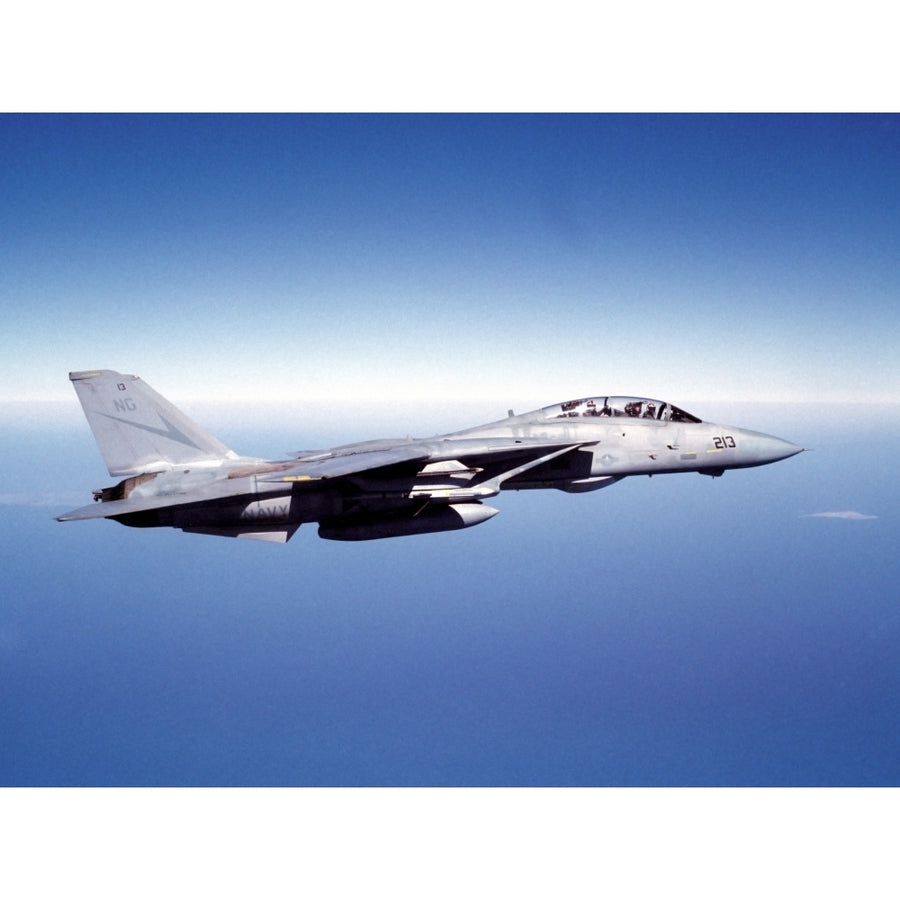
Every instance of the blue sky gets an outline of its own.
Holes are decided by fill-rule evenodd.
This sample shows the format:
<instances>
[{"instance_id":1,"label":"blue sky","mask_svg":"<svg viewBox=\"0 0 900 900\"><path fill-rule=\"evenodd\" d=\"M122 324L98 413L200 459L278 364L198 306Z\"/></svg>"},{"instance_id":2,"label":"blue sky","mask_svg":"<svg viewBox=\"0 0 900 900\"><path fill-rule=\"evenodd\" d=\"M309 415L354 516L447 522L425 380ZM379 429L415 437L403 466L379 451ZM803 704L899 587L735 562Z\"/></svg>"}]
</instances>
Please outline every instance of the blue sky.
<instances>
[{"instance_id":1,"label":"blue sky","mask_svg":"<svg viewBox=\"0 0 900 900\"><path fill-rule=\"evenodd\" d=\"M900 118L856 116L105 117L5 117L0 120L0 287L4 348L0 400L69 399L68 370L101 366L137 372L175 400L277 401L280 406L336 403L421 406L433 397L491 418L511 405L535 407L585 393L633 393L692 402L740 400L894 401L900 394L900 369L896 357L900 198Z\"/></svg>"}]
</instances>

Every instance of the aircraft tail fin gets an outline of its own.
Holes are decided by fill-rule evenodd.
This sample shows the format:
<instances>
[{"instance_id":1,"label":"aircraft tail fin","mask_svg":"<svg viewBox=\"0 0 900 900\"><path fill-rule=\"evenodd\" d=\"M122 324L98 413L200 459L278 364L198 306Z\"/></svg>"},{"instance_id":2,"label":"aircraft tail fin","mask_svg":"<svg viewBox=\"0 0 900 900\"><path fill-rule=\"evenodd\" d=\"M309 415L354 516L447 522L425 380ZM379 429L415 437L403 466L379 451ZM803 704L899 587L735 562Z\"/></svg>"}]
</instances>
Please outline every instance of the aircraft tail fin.
<instances>
[{"instance_id":1,"label":"aircraft tail fin","mask_svg":"<svg viewBox=\"0 0 900 900\"><path fill-rule=\"evenodd\" d=\"M104 460L111 475L133 475L145 472L166 470L181 465L236 459L237 455L137 377L108 370L70 372L70 378Z\"/></svg>"}]
</instances>

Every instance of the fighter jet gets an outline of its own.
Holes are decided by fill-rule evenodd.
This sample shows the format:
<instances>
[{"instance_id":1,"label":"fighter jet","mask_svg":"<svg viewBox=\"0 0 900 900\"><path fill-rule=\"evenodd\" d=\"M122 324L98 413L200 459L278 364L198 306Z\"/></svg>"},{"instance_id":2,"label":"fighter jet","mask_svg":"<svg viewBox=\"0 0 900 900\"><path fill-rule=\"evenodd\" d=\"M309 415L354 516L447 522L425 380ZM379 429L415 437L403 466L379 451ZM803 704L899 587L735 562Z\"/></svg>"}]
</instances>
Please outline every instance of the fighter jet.
<instances>
[{"instance_id":1,"label":"fighter jet","mask_svg":"<svg viewBox=\"0 0 900 900\"><path fill-rule=\"evenodd\" d=\"M803 447L759 432L707 422L667 402L640 397L600 396L568 401L487 424L431 438L364 441L278 460L240 456L204 430L136 376L108 370L70 372L72 382L110 474L123 480L93 492L94 503L58 517L59 522L103 518L138 527L173 527L189 532L285 543L303 523L317 523L320 538L353 541L457 530L485 522L499 511L483 502L503 491L552 488L575 494L608 487L627 476L693 472L715 477L727 470L765 465L800 453Z\"/></svg>"}]
</instances>

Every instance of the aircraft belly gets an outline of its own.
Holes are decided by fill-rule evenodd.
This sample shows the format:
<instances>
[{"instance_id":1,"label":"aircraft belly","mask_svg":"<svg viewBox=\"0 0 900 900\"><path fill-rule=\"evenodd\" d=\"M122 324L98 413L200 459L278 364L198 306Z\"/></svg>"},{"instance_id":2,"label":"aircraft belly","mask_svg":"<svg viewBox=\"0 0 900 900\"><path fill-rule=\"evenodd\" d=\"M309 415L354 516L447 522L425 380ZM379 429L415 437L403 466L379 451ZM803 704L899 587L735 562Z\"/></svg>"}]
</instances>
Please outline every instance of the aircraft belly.
<instances>
[{"instance_id":1,"label":"aircraft belly","mask_svg":"<svg viewBox=\"0 0 900 900\"><path fill-rule=\"evenodd\" d=\"M321 538L342 541L362 541L394 537L409 536L464 529L479 524L496 515L499 510L479 503L461 503L445 505L427 506L413 514L392 514L386 513L351 516L336 520L321 522L318 533Z\"/></svg>"},{"instance_id":2,"label":"aircraft belly","mask_svg":"<svg viewBox=\"0 0 900 900\"><path fill-rule=\"evenodd\" d=\"M126 510L110 517L123 524L136 527L172 527L190 530L222 528L227 532L236 528L240 529L273 528L315 522L322 518L339 514L343 509L344 500L336 490L296 491L286 493L283 488L277 493L272 491L272 486L266 485L267 490L259 494L245 494L163 506L130 512Z\"/></svg>"}]
</instances>

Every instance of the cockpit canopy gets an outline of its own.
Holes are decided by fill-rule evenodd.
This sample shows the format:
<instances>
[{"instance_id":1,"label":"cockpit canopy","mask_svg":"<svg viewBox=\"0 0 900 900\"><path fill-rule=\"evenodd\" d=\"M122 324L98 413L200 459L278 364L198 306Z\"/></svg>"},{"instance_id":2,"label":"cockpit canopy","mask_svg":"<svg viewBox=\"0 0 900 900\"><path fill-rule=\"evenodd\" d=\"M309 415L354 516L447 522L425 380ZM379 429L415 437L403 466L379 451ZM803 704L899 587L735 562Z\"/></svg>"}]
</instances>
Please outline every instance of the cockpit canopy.
<instances>
[{"instance_id":1,"label":"cockpit canopy","mask_svg":"<svg viewBox=\"0 0 900 900\"><path fill-rule=\"evenodd\" d=\"M623 417L654 420L661 422L678 422L701 423L700 419L670 404L661 401L645 398L613 396L574 400L544 408L542 411L547 418L612 417Z\"/></svg>"}]
</instances>

